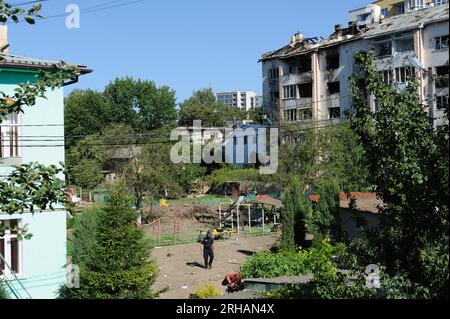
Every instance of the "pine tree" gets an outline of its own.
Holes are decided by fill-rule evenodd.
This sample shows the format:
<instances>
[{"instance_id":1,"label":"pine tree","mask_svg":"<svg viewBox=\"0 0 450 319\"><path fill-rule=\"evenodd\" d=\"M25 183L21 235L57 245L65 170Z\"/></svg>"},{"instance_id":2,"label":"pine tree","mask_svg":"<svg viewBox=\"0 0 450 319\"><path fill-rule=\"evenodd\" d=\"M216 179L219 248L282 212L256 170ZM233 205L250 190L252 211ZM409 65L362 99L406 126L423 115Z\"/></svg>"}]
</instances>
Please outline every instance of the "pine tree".
<instances>
[{"instance_id":1,"label":"pine tree","mask_svg":"<svg viewBox=\"0 0 450 319\"><path fill-rule=\"evenodd\" d=\"M287 188L283 201L283 213L281 217L281 221L283 226L282 241L282 248L289 249L293 249L297 245L303 245L306 231L305 225L307 220L311 214L312 208L310 203L302 191L302 184L299 179L295 177Z\"/></svg>"},{"instance_id":2,"label":"pine tree","mask_svg":"<svg viewBox=\"0 0 450 319\"><path fill-rule=\"evenodd\" d=\"M60 296L64 298L115 299L138 299L155 297L150 288L158 274L157 266L149 257L148 244L144 237L144 232L136 226L137 213L132 209L132 200L127 194L126 188L121 184L116 184L110 194L110 198L103 209L98 212L96 227L96 243L92 250L91 256L85 259L80 271L80 289L70 289L63 287L60 292Z\"/></svg>"}]
</instances>

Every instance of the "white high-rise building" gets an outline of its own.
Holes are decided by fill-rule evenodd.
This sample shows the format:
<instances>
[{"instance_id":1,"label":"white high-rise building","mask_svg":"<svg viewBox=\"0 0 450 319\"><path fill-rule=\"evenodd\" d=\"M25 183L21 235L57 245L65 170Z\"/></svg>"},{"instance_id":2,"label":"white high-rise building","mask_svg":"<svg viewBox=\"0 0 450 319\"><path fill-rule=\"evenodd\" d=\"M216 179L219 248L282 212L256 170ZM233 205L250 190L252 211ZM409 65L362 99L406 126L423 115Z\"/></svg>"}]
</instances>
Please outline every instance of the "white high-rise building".
<instances>
[{"instance_id":1,"label":"white high-rise building","mask_svg":"<svg viewBox=\"0 0 450 319\"><path fill-rule=\"evenodd\" d=\"M232 107L236 107L247 111L254 108L261 107L262 105L261 101L261 97L259 97L255 91L231 91L227 92L221 92L216 94L216 99L218 103L228 106Z\"/></svg>"}]
</instances>

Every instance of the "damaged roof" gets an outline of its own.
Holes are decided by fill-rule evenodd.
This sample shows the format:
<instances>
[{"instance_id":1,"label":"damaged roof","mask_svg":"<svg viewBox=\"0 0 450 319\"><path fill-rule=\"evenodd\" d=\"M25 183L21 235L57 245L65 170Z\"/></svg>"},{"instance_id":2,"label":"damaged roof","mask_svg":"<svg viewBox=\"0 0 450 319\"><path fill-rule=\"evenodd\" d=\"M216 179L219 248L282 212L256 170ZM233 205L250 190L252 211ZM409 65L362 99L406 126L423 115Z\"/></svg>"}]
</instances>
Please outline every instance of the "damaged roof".
<instances>
[{"instance_id":1,"label":"damaged roof","mask_svg":"<svg viewBox=\"0 0 450 319\"><path fill-rule=\"evenodd\" d=\"M57 64L61 61L54 61L36 58L22 56L3 53L0 53L0 68L18 69L35 70L46 70L51 69ZM80 73L83 74L91 73L92 70L83 65L75 65Z\"/></svg>"},{"instance_id":2,"label":"damaged roof","mask_svg":"<svg viewBox=\"0 0 450 319\"><path fill-rule=\"evenodd\" d=\"M380 36L419 28L420 24L426 25L447 20L449 20L449 4L444 5L439 5L434 7L430 7L415 11L387 18L378 24L374 25L370 30L365 33L365 37L366 39Z\"/></svg>"},{"instance_id":3,"label":"damaged roof","mask_svg":"<svg viewBox=\"0 0 450 319\"><path fill-rule=\"evenodd\" d=\"M337 44L353 41L360 38L365 30L368 29L364 26L360 26L354 25L350 27L338 29L326 39L320 38L306 38L302 41L291 43L280 49L263 54L258 62L274 59L285 59L302 54L306 54L318 49L333 46Z\"/></svg>"},{"instance_id":4,"label":"damaged roof","mask_svg":"<svg viewBox=\"0 0 450 319\"><path fill-rule=\"evenodd\" d=\"M426 25L447 20L449 19L449 4L427 8L387 18L380 23L360 26L354 25L347 28L338 29L327 38L316 42L300 41L289 44L277 50L268 52L262 55L259 62L275 59L285 59L302 54L306 54L318 49L322 49L344 43L357 40L362 38L367 39L396 32L400 32L418 28L420 24Z\"/></svg>"}]
</instances>

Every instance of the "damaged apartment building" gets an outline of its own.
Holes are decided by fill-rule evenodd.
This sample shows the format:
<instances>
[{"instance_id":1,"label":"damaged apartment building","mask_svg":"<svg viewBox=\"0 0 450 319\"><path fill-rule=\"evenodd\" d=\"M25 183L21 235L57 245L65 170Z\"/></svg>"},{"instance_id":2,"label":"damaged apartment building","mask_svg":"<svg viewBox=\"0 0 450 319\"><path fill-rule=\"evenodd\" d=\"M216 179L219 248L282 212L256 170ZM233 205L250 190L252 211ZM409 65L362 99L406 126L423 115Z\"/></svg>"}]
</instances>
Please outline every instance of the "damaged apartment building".
<instances>
[{"instance_id":1,"label":"damaged apartment building","mask_svg":"<svg viewBox=\"0 0 450 319\"><path fill-rule=\"evenodd\" d=\"M351 94L349 77L357 71L354 61L354 54L360 51L373 51L376 56L376 66L383 74L385 82L393 85L400 90L405 87L407 78L414 75L419 82L418 95L430 117L434 126L439 125L445 115L444 110L448 105L448 92L449 54L448 47L449 25L449 10L448 3L422 8L407 6L409 12L405 12L385 17L382 13L382 0L361 9L349 11L349 27L335 26L335 32L327 38L308 38L299 33L292 36L290 43L282 48L262 55L263 87L264 112L271 123L307 123L323 121L339 121L351 105ZM373 111L377 111L376 99L368 94L368 103Z\"/></svg>"}]
</instances>

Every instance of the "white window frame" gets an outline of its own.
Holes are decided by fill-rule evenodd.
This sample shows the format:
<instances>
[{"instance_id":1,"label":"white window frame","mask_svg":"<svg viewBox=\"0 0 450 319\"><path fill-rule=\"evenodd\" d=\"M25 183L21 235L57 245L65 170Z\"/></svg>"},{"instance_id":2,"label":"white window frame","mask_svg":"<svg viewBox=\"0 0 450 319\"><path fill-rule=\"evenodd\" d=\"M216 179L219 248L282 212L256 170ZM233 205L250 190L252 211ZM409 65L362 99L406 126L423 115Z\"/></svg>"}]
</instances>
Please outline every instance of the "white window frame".
<instances>
[{"instance_id":1,"label":"white window frame","mask_svg":"<svg viewBox=\"0 0 450 319\"><path fill-rule=\"evenodd\" d=\"M438 95L440 96L435 96L436 100L436 107L438 110L442 110L445 109L445 99L448 108L448 102L449 96L447 95ZM441 107L437 106L440 104L441 105ZM439 102L438 104L438 100L440 100L440 103Z\"/></svg>"},{"instance_id":2,"label":"white window frame","mask_svg":"<svg viewBox=\"0 0 450 319\"><path fill-rule=\"evenodd\" d=\"M448 50L449 46L449 35L443 35L434 38L434 50L437 51L444 50ZM447 38L446 41L443 41L443 38ZM439 48L438 46L439 43Z\"/></svg>"},{"instance_id":3,"label":"white window frame","mask_svg":"<svg viewBox=\"0 0 450 319\"><path fill-rule=\"evenodd\" d=\"M297 94L297 86L295 85L285 85L287 86L283 86L283 100L296 99L298 95Z\"/></svg>"},{"instance_id":4,"label":"white window frame","mask_svg":"<svg viewBox=\"0 0 450 319\"><path fill-rule=\"evenodd\" d=\"M385 17L387 18L389 14L389 8L382 8L381 10L381 14Z\"/></svg>"},{"instance_id":5,"label":"white window frame","mask_svg":"<svg viewBox=\"0 0 450 319\"><path fill-rule=\"evenodd\" d=\"M425 0L413 0L413 7L416 8L421 9L425 8Z\"/></svg>"},{"instance_id":6,"label":"white window frame","mask_svg":"<svg viewBox=\"0 0 450 319\"><path fill-rule=\"evenodd\" d=\"M414 67L408 66L403 66L405 67L401 67L395 68L394 72L395 76L395 82L400 83L406 83L408 77L415 77L415 73L416 71Z\"/></svg>"},{"instance_id":7,"label":"white window frame","mask_svg":"<svg viewBox=\"0 0 450 319\"><path fill-rule=\"evenodd\" d=\"M21 158L21 149L18 144L19 144L19 139L21 132L20 126L21 120L20 114L14 113L7 116L4 120L0 122L0 158L6 159L7 158ZM11 144L11 134L13 134L13 141Z\"/></svg>"},{"instance_id":8,"label":"white window frame","mask_svg":"<svg viewBox=\"0 0 450 319\"><path fill-rule=\"evenodd\" d=\"M18 254L17 258L18 266L18 273L12 274L9 268L5 264L2 275L0 273L0 279L7 280L11 280L15 279L15 277L19 278L23 278L23 264L22 251L23 253L22 244L22 240L17 240L17 244ZM4 247L4 257L6 261L10 267L12 266L11 261L11 239L17 239L17 235L12 233L11 234L11 230L6 230L5 235L0 239L3 239ZM10 226L10 219L8 220L1 220L7 228ZM21 219L17 219L17 226L20 227L21 225Z\"/></svg>"},{"instance_id":9,"label":"white window frame","mask_svg":"<svg viewBox=\"0 0 450 319\"><path fill-rule=\"evenodd\" d=\"M443 5L448 3L448 0L434 0L434 4L437 6L438 5Z\"/></svg>"}]
</instances>

